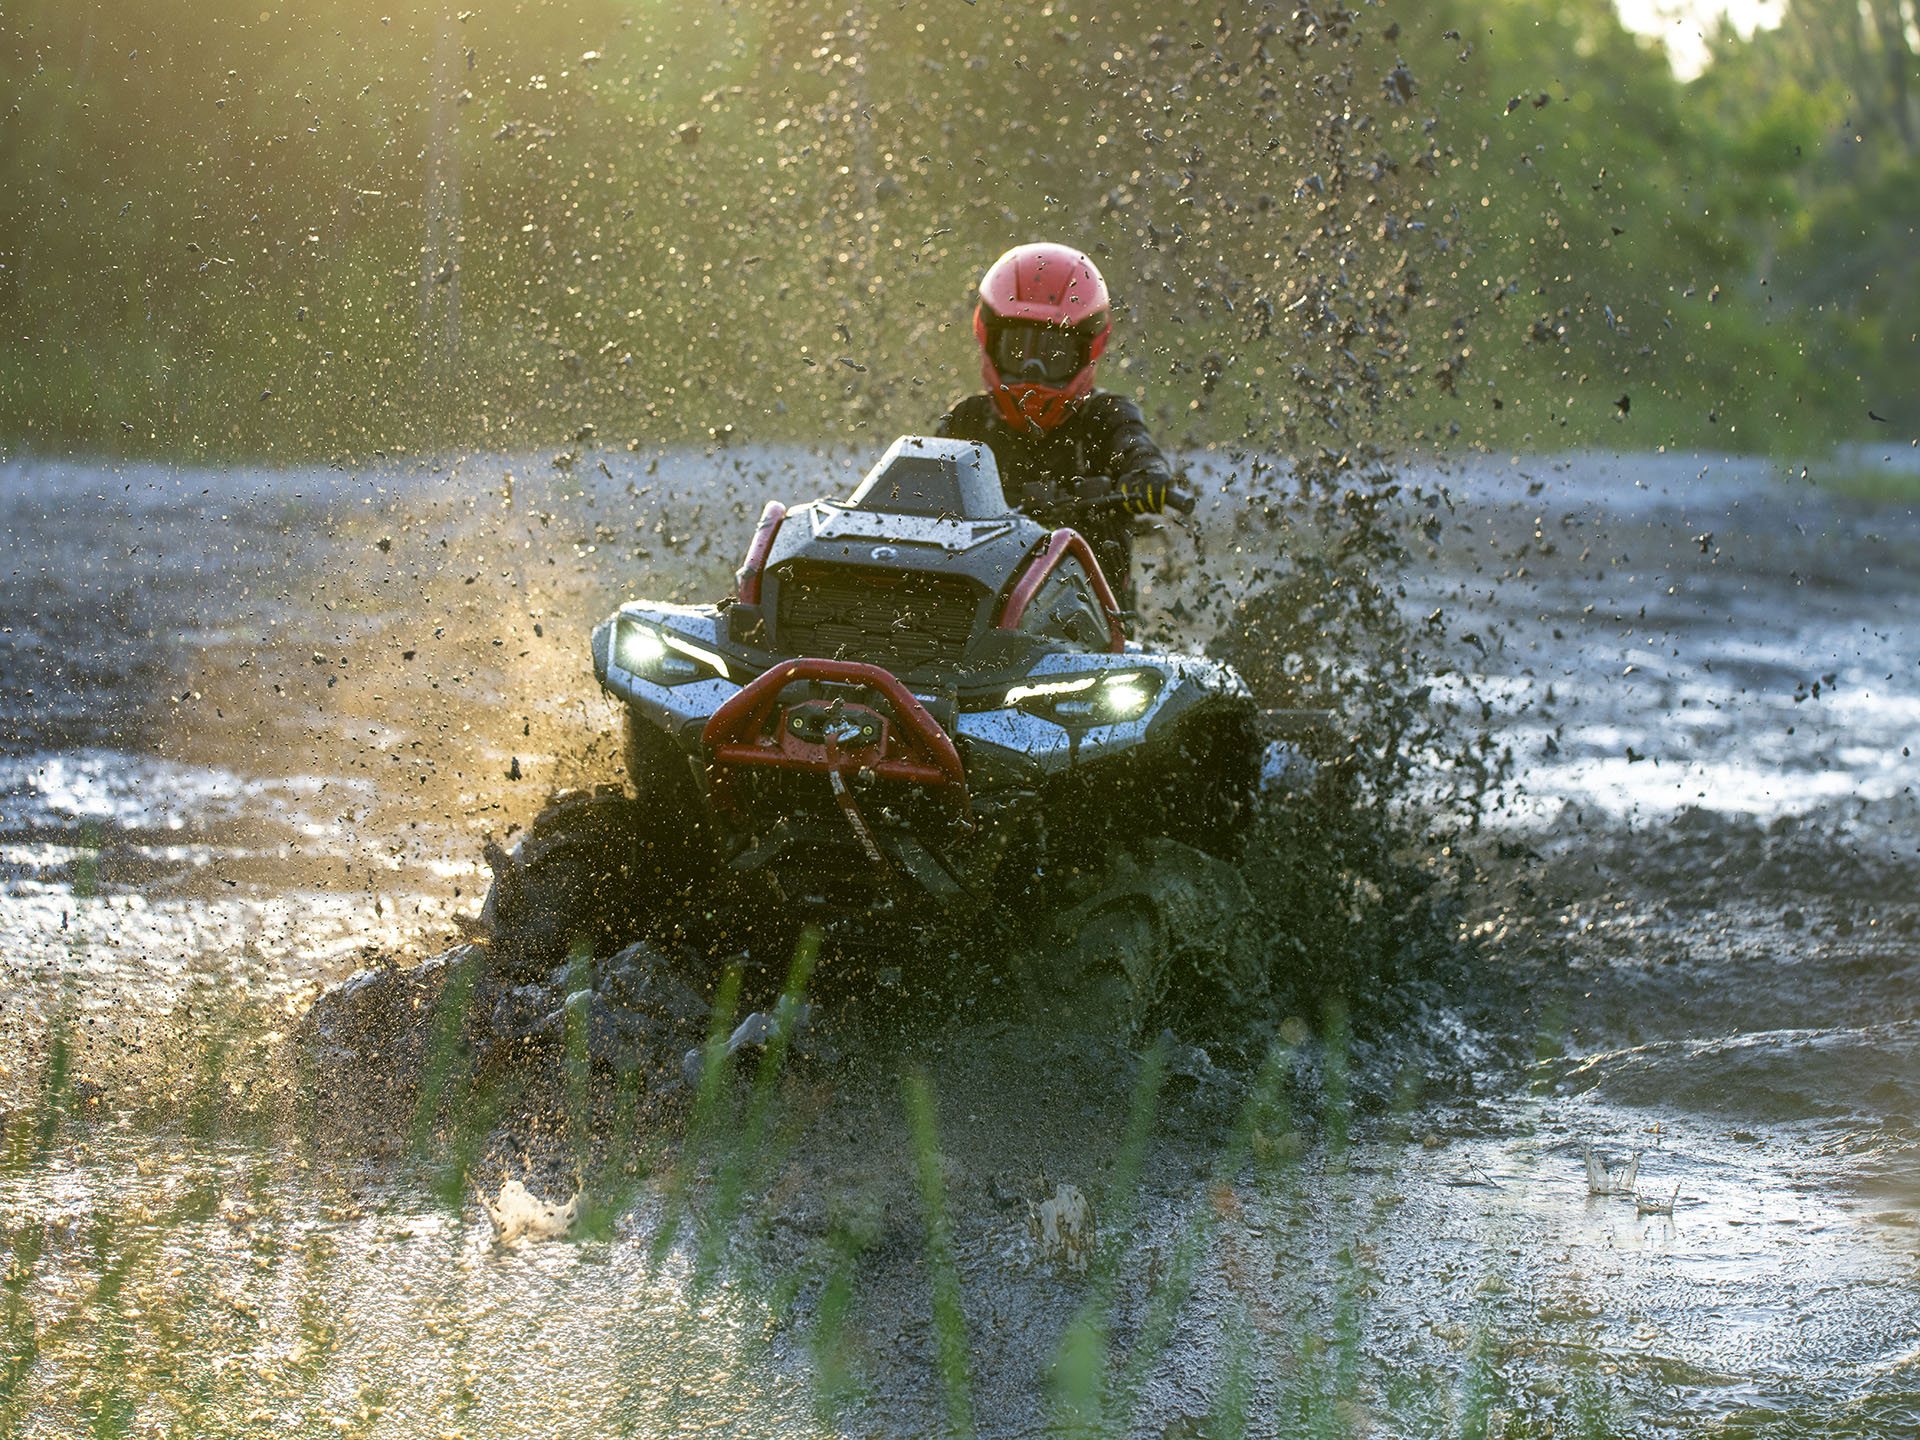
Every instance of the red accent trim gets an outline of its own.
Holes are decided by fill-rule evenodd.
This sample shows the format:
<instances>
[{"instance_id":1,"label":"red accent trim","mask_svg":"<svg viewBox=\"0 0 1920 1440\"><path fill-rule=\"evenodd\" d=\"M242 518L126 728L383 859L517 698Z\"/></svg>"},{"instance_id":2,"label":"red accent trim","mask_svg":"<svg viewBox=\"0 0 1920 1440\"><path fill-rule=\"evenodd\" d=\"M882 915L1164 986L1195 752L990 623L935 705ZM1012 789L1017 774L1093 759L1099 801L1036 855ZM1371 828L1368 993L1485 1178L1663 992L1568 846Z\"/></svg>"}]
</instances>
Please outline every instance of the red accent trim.
<instances>
[{"instance_id":1,"label":"red accent trim","mask_svg":"<svg viewBox=\"0 0 1920 1440\"><path fill-rule=\"evenodd\" d=\"M1116 599L1087 541L1074 529L1062 528L1054 530L1043 547L1016 580L1001 609L996 625L1001 630L1017 630L1028 607L1045 582L1069 555L1080 561L1107 615L1111 653L1123 653L1125 646L1125 635Z\"/></svg>"},{"instance_id":2,"label":"red accent trim","mask_svg":"<svg viewBox=\"0 0 1920 1440\"><path fill-rule=\"evenodd\" d=\"M707 776L716 805L732 809L729 772L733 767L756 766L825 772L850 766L888 780L917 784L948 791L963 815L970 809L964 768L954 741L899 679L878 665L804 657L778 663L724 702L709 720L701 736L711 758ZM880 758L861 760L823 744L812 744L788 733L784 725L775 737L764 734L784 688L799 680L862 685L878 691L892 708L897 726L885 726L879 745L867 748Z\"/></svg>"},{"instance_id":3,"label":"red accent trim","mask_svg":"<svg viewBox=\"0 0 1920 1440\"><path fill-rule=\"evenodd\" d=\"M764 508L743 563L737 574L737 598L741 604L757 605L760 601L762 575L765 563L786 515L786 507L779 501L769 501Z\"/></svg>"}]
</instances>

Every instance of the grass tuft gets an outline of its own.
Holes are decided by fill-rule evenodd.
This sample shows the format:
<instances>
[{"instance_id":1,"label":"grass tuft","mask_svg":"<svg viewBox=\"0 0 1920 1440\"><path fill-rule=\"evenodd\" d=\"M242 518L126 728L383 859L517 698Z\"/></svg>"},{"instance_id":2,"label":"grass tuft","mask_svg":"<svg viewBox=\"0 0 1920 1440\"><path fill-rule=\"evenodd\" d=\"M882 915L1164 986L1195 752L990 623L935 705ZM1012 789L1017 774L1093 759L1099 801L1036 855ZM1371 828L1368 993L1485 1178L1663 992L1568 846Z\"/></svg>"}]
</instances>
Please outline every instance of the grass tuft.
<instances>
[{"instance_id":1,"label":"grass tuft","mask_svg":"<svg viewBox=\"0 0 1920 1440\"><path fill-rule=\"evenodd\" d=\"M945 1188L931 1088L924 1074L916 1071L904 1076L903 1085L908 1128L922 1204L939 1374L943 1393L948 1435L958 1437L971 1436L974 1428L970 1395L969 1354L961 1287L953 1249L953 1239L945 1202Z\"/></svg>"}]
</instances>

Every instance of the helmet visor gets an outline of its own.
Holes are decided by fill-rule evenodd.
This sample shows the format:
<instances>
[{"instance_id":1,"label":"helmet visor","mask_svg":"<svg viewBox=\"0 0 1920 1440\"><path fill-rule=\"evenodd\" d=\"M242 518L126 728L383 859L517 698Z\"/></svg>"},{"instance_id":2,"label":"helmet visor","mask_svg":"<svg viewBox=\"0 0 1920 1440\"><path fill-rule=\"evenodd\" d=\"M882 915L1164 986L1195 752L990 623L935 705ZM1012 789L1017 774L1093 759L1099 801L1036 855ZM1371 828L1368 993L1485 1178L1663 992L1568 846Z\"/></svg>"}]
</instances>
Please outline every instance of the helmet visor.
<instances>
[{"instance_id":1,"label":"helmet visor","mask_svg":"<svg viewBox=\"0 0 1920 1440\"><path fill-rule=\"evenodd\" d=\"M1088 362L1088 338L1072 329L1028 321L1001 321L989 331L989 353L998 372L1007 381L1061 385L1072 379Z\"/></svg>"}]
</instances>

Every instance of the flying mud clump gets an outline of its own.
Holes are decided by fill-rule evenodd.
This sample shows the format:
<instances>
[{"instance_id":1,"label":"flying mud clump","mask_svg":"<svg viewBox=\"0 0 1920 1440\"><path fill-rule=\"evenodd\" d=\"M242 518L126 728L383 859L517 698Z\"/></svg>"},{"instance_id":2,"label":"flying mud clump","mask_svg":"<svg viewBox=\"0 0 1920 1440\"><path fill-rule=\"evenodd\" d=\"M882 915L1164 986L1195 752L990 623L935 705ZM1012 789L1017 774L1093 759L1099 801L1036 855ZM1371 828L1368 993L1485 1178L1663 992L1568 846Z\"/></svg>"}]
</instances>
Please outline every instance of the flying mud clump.
<instances>
[{"instance_id":1,"label":"flying mud clump","mask_svg":"<svg viewBox=\"0 0 1920 1440\"><path fill-rule=\"evenodd\" d=\"M1410 81L1380 101L1346 28L1300 23L1291 35L1263 29L1253 50L1258 70L1311 48L1329 51L1306 114L1285 113L1293 86L1263 88L1253 117L1299 131L1304 201L1293 217L1285 279L1237 273L1224 256L1147 244L1144 277L1200 286L1243 324L1248 354L1291 353L1281 393L1256 407L1221 493L1239 514L1240 552L1267 557L1210 656L1126 649L1118 609L1074 551L1008 506L993 467L945 442L903 437L849 499L767 506L731 596L710 607L632 600L593 632L595 678L622 709L628 789L560 796L511 853L494 846L485 940L421 976L365 983L317 1005L314 1033L370 1036L396 1017L402 1063L432 1064L433 1026L454 1009L473 1065L512 1064L585 1046L670 1085L737 950L770 975L800 913L828 917L829 942L896 956L965 955L1018 980L1001 991L1043 1001L1077 1023L1139 1035L1166 1022L1250 1041L1333 1002L1387 1016L1458 978L1457 913L1469 873L1434 837L1473 817L1504 776L1501 759L1430 697L1429 641L1401 609L1406 496L1371 435L1427 379L1449 389L1467 362L1464 320L1437 336L1419 322L1420 264L1449 238L1406 180L1439 162L1432 123L1413 124ZM1423 216L1418 225L1356 223L1376 205ZM912 918L910 900L932 899L946 922ZM877 919L865 937L831 917Z\"/></svg>"},{"instance_id":2,"label":"flying mud clump","mask_svg":"<svg viewBox=\"0 0 1920 1440\"><path fill-rule=\"evenodd\" d=\"M775 977L802 921L824 927L831 947L895 970L887 957L967 956L958 983L1014 995L1076 1029L1132 1038L1167 1025L1252 1051L1290 1015L1377 995L1445 982L1454 951L1459 874L1431 864L1432 811L1411 803L1417 764L1448 732L1411 694L1421 661L1370 562L1395 558L1378 505L1345 499L1318 517L1332 539L1297 556L1299 583L1275 586L1242 604L1230 648L1259 691L1221 660L1120 648L1110 597L1060 586L1062 557L1042 529L1010 512L990 462L908 438L896 443L847 502L822 502L786 545L780 507L769 505L736 598L707 607L629 602L593 633L596 676L623 708L627 784L556 795L512 851L486 846L495 880L479 920L483 938L415 971L365 975L321 998L306 1031L332 1057L399 1084L457 1057L476 1073L554 1073L555 1061L585 1061L663 1094L679 1087L729 965ZM784 646L807 655L818 535L840 527L880 540L863 581L903 610L871 637L845 609L834 622L888 663L775 658ZM928 642L919 593L972 564L991 581L954 592L982 615L954 628L958 651ZM900 502L903 468L967 531L913 571L899 557L930 522ZM1045 596L1058 590L1033 626L1008 623L1002 594ZM1005 554L974 554L975 533Z\"/></svg>"}]
</instances>

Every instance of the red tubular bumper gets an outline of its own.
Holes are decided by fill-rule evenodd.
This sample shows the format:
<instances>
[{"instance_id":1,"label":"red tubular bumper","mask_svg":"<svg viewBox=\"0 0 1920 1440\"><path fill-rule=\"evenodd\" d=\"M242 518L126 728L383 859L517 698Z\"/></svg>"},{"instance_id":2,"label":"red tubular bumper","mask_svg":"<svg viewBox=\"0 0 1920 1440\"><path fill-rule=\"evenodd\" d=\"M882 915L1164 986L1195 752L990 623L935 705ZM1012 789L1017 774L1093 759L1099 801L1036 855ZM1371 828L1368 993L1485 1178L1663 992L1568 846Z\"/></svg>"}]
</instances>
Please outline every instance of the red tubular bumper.
<instances>
[{"instance_id":1,"label":"red tubular bumper","mask_svg":"<svg viewBox=\"0 0 1920 1440\"><path fill-rule=\"evenodd\" d=\"M1046 581L1067 557L1071 556L1081 563L1106 614L1109 633L1109 648L1112 653L1122 653L1125 647L1125 636L1116 599L1088 543L1078 532L1069 527L1054 530L1041 550L1020 574L1008 594L995 624L1001 630L1017 630L1028 607Z\"/></svg>"},{"instance_id":2,"label":"red tubular bumper","mask_svg":"<svg viewBox=\"0 0 1920 1440\"><path fill-rule=\"evenodd\" d=\"M732 810L731 773L735 768L756 766L825 773L834 770L864 771L885 780L916 784L939 790L964 814L970 809L965 774L955 742L899 679L878 665L804 657L776 664L722 704L705 726L702 739L710 754L709 785L716 806ZM893 712L894 723L883 727L877 743L851 751L805 740L783 723L775 735L765 734L783 689L801 679L863 686L879 692Z\"/></svg>"}]
</instances>

